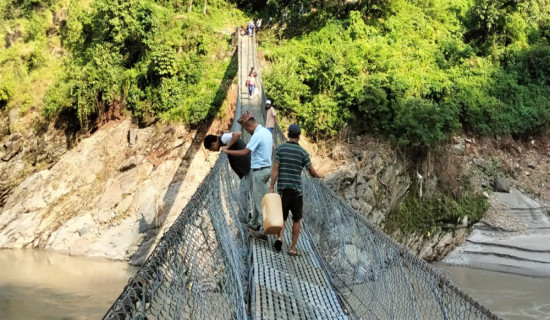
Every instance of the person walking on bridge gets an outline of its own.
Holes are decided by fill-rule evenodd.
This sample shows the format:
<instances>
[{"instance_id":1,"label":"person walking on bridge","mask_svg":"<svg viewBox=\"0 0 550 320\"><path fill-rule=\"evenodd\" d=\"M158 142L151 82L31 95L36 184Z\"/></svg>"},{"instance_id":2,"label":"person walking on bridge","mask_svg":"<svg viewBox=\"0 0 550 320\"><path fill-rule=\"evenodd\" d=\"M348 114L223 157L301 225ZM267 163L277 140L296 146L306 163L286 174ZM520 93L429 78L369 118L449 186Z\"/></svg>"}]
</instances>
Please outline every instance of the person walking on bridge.
<instances>
[{"instance_id":1,"label":"person walking on bridge","mask_svg":"<svg viewBox=\"0 0 550 320\"><path fill-rule=\"evenodd\" d=\"M308 170L312 177L317 178L324 178L312 166L308 152L298 144L300 138L301 130L297 124L291 124L288 129L288 136L289 140L284 144L278 146L275 151L273 168L271 174L271 180L269 192L273 194L275 182L277 182L277 191L281 195L283 214L283 219L286 221L290 212L292 212L293 225L292 230L292 242L288 252L289 255L294 256L299 255L296 247L301 227L301 221L303 213L303 194L301 173L304 167ZM274 244L275 250L281 251L282 247L283 233L284 229L279 232L278 238Z\"/></svg>"},{"instance_id":2,"label":"person walking on bridge","mask_svg":"<svg viewBox=\"0 0 550 320\"><path fill-rule=\"evenodd\" d=\"M248 32L249 36L253 37L251 36L253 36L254 26L254 22L251 20L249 23L248 28Z\"/></svg>"},{"instance_id":3,"label":"person walking on bridge","mask_svg":"<svg viewBox=\"0 0 550 320\"><path fill-rule=\"evenodd\" d=\"M257 33L260 29L262 25L262 18L259 18L256 22L256 31Z\"/></svg>"},{"instance_id":4,"label":"person walking on bridge","mask_svg":"<svg viewBox=\"0 0 550 320\"><path fill-rule=\"evenodd\" d=\"M276 122L276 115L277 117L275 110L272 106L271 100L267 100L265 103L266 113L266 120L265 127L273 134Z\"/></svg>"},{"instance_id":5,"label":"person walking on bridge","mask_svg":"<svg viewBox=\"0 0 550 320\"><path fill-rule=\"evenodd\" d=\"M249 233L255 238L262 240L267 240L267 236L261 231L262 211L262 199L268 190L268 184L270 176L271 161L273 141L271 133L256 121L251 113L247 111L239 118L238 122L251 135L251 139L243 150L230 150L224 146L221 151L233 156L248 156L251 152L252 188L252 202L253 204L252 217L248 225Z\"/></svg>"},{"instance_id":6,"label":"person walking on bridge","mask_svg":"<svg viewBox=\"0 0 550 320\"><path fill-rule=\"evenodd\" d=\"M253 96L256 83L256 75L252 68L247 78L246 84L249 90L249 97L252 99Z\"/></svg>"}]
</instances>

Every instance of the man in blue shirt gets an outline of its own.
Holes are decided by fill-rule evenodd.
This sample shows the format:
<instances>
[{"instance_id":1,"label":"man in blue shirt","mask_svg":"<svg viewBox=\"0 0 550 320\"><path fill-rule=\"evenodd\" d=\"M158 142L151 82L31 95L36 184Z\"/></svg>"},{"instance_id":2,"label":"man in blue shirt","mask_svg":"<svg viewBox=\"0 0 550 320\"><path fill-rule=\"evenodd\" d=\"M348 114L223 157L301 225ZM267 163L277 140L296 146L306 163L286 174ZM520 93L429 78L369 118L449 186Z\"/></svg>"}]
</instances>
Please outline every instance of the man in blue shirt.
<instances>
[{"instance_id":1,"label":"man in blue shirt","mask_svg":"<svg viewBox=\"0 0 550 320\"><path fill-rule=\"evenodd\" d=\"M246 111L237 122L252 136L246 147L242 150L230 150L222 147L222 151L232 156L246 156L251 153L252 187L252 200L253 206L252 217L248 225L249 233L255 238L263 240L267 240L267 236L261 231L261 225L262 199L268 190L268 184L270 176L272 149L273 145L272 134L255 120L252 114Z\"/></svg>"}]
</instances>

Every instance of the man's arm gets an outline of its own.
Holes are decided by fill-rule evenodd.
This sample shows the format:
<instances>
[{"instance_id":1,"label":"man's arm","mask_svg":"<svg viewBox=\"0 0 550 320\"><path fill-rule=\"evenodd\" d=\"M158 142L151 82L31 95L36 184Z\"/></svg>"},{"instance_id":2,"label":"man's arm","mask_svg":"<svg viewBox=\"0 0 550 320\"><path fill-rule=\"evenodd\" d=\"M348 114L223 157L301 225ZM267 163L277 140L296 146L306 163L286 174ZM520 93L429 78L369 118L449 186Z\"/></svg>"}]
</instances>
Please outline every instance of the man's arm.
<instances>
[{"instance_id":1,"label":"man's arm","mask_svg":"<svg viewBox=\"0 0 550 320\"><path fill-rule=\"evenodd\" d=\"M241 137L241 132L232 132L232 136L230 140L227 144L226 147L229 148Z\"/></svg>"},{"instance_id":2,"label":"man's arm","mask_svg":"<svg viewBox=\"0 0 550 320\"><path fill-rule=\"evenodd\" d=\"M247 148L240 150L228 150L226 146L221 149L223 153L224 152L229 155L240 157L245 156L249 154L251 150Z\"/></svg>"},{"instance_id":3,"label":"man's arm","mask_svg":"<svg viewBox=\"0 0 550 320\"><path fill-rule=\"evenodd\" d=\"M309 170L308 168L308 171L312 177L317 178L324 178L324 176L320 174L315 170L313 166L310 166Z\"/></svg>"},{"instance_id":4,"label":"man's arm","mask_svg":"<svg viewBox=\"0 0 550 320\"><path fill-rule=\"evenodd\" d=\"M278 178L279 166L279 162L274 162L271 175L271 181L270 186L269 193L273 193L274 191L274 185Z\"/></svg>"}]
</instances>

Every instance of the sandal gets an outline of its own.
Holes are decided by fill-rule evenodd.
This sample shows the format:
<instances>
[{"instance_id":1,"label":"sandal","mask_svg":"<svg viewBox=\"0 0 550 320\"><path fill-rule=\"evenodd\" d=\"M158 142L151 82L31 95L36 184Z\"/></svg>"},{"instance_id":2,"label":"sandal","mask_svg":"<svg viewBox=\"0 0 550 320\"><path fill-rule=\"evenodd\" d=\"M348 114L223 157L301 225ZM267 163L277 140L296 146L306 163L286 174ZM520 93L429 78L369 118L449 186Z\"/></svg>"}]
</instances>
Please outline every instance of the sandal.
<instances>
[{"instance_id":1,"label":"sandal","mask_svg":"<svg viewBox=\"0 0 550 320\"><path fill-rule=\"evenodd\" d=\"M289 254L287 255L298 257L296 256L300 256L300 254L298 252L294 253L290 251L286 252Z\"/></svg>"}]
</instances>

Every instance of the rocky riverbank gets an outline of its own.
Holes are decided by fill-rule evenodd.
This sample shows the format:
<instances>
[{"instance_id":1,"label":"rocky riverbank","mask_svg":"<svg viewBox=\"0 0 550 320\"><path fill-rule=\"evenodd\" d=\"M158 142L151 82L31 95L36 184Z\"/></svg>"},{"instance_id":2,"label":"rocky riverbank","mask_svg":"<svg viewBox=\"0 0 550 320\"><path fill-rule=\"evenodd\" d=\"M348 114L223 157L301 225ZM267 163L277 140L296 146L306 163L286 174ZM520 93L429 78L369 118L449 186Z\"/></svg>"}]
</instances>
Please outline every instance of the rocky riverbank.
<instances>
[{"instance_id":1,"label":"rocky riverbank","mask_svg":"<svg viewBox=\"0 0 550 320\"><path fill-rule=\"evenodd\" d=\"M474 225L471 233L464 244L452 251L443 261L450 264L468 266L505 272L515 273L533 276L543 276L550 277L550 207L532 199L518 190L512 188L509 193L495 192L491 200L493 206L484 219Z\"/></svg>"},{"instance_id":2,"label":"rocky riverbank","mask_svg":"<svg viewBox=\"0 0 550 320\"><path fill-rule=\"evenodd\" d=\"M410 170L412 163L388 143L365 136L358 136L351 139L347 144L339 143L331 149L325 158L319 156L319 151L314 158L326 172L331 172L324 181L339 194L356 210L365 216L372 223L383 228L388 216L411 190L414 183ZM427 260L440 260L454 248L465 240L468 233L467 225L458 223L450 230L428 235L421 233L405 233L398 230L391 236L397 241L404 244L416 254ZM423 190L429 194L436 190L438 181L436 176L427 177Z\"/></svg>"}]
</instances>

